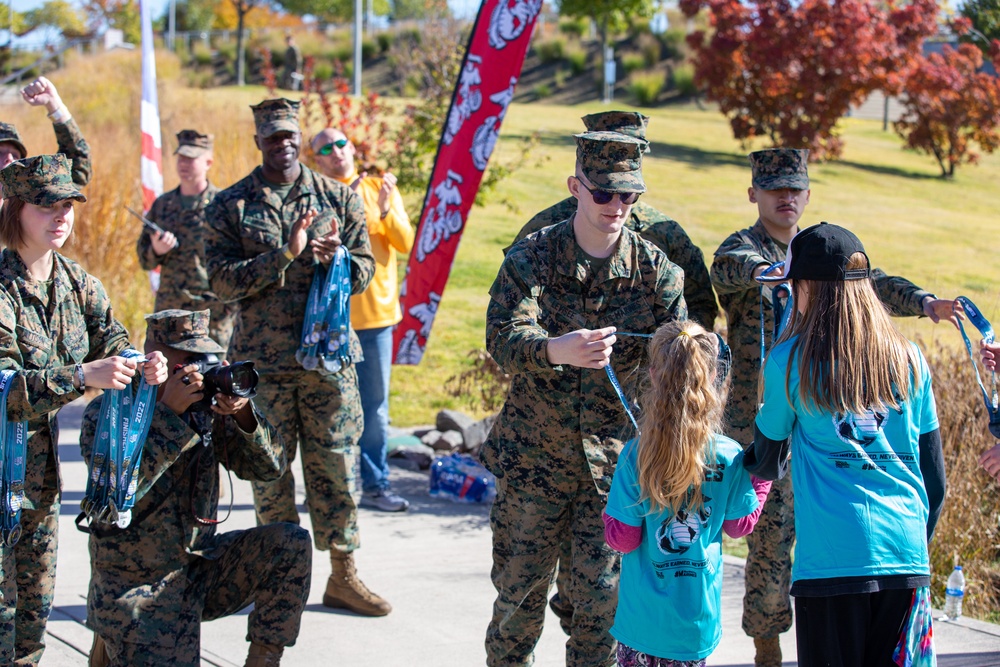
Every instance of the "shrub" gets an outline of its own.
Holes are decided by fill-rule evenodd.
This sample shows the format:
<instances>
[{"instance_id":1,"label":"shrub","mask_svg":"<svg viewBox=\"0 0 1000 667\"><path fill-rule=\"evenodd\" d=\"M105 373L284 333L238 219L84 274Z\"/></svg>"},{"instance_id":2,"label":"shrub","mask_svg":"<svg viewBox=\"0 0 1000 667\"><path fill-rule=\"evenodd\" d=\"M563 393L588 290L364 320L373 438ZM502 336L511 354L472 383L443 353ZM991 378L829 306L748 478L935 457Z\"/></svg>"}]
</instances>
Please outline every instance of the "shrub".
<instances>
[{"instance_id":1,"label":"shrub","mask_svg":"<svg viewBox=\"0 0 1000 667\"><path fill-rule=\"evenodd\" d=\"M196 65L203 67L211 65L213 60L213 54L211 49L202 44L197 44L192 49L192 57Z\"/></svg>"},{"instance_id":2,"label":"shrub","mask_svg":"<svg viewBox=\"0 0 1000 667\"><path fill-rule=\"evenodd\" d=\"M649 68L654 66L662 59L663 47L659 39L651 34L645 33L639 36L637 41L638 47L643 57L645 67Z\"/></svg>"},{"instance_id":3,"label":"shrub","mask_svg":"<svg viewBox=\"0 0 1000 667\"><path fill-rule=\"evenodd\" d=\"M334 73L334 66L327 62L318 62L314 65L313 72L313 77L320 82L326 82L332 78Z\"/></svg>"},{"instance_id":4,"label":"shrub","mask_svg":"<svg viewBox=\"0 0 1000 667\"><path fill-rule=\"evenodd\" d=\"M564 58L569 65L574 76L581 74L585 71L587 67L588 55L587 51L581 46L577 45L567 46L564 54Z\"/></svg>"},{"instance_id":5,"label":"shrub","mask_svg":"<svg viewBox=\"0 0 1000 667\"><path fill-rule=\"evenodd\" d=\"M532 91L536 99L542 99L551 96L552 90L549 85L544 83L539 84L535 85Z\"/></svg>"},{"instance_id":6,"label":"shrub","mask_svg":"<svg viewBox=\"0 0 1000 667\"><path fill-rule=\"evenodd\" d=\"M674 68L672 74L672 81L673 87L677 90L680 95L688 97L696 95L698 91L694 76L695 74L693 65L689 63L683 63Z\"/></svg>"},{"instance_id":7,"label":"shrub","mask_svg":"<svg viewBox=\"0 0 1000 667\"><path fill-rule=\"evenodd\" d=\"M659 72L651 72L649 73L639 73L632 76L628 85L628 89L635 99L637 104L644 106L650 106L656 103L660 93L664 87L665 81L663 73Z\"/></svg>"},{"instance_id":8,"label":"shrub","mask_svg":"<svg viewBox=\"0 0 1000 667\"><path fill-rule=\"evenodd\" d=\"M686 42L686 31L682 28L670 28L658 37L664 49L662 56L667 58L676 59L682 57Z\"/></svg>"},{"instance_id":9,"label":"shrub","mask_svg":"<svg viewBox=\"0 0 1000 667\"><path fill-rule=\"evenodd\" d=\"M547 63L556 62L562 59L566 50L566 42L563 38L557 37L549 40L539 40L534 46L536 52L543 63Z\"/></svg>"},{"instance_id":10,"label":"shrub","mask_svg":"<svg viewBox=\"0 0 1000 667\"><path fill-rule=\"evenodd\" d=\"M565 85L568 78L568 73L565 69L559 68L554 74L554 81L556 88L563 88Z\"/></svg>"},{"instance_id":11,"label":"shrub","mask_svg":"<svg viewBox=\"0 0 1000 667\"><path fill-rule=\"evenodd\" d=\"M625 77L639 70L643 69L646 64L645 60L642 54L633 52L626 53L621 56L621 64Z\"/></svg>"},{"instance_id":12,"label":"shrub","mask_svg":"<svg viewBox=\"0 0 1000 667\"><path fill-rule=\"evenodd\" d=\"M393 42L393 34L386 32L382 32L376 36L379 52L383 54L389 51Z\"/></svg>"},{"instance_id":13,"label":"shrub","mask_svg":"<svg viewBox=\"0 0 1000 667\"><path fill-rule=\"evenodd\" d=\"M363 39L361 44L362 62L368 61L375 57L377 53L377 47L376 43L368 39Z\"/></svg>"},{"instance_id":14,"label":"shrub","mask_svg":"<svg viewBox=\"0 0 1000 667\"><path fill-rule=\"evenodd\" d=\"M575 19L564 19L560 21L559 26L560 31L564 34L580 38L589 33L590 27L590 20L586 18L577 18Z\"/></svg>"}]
</instances>

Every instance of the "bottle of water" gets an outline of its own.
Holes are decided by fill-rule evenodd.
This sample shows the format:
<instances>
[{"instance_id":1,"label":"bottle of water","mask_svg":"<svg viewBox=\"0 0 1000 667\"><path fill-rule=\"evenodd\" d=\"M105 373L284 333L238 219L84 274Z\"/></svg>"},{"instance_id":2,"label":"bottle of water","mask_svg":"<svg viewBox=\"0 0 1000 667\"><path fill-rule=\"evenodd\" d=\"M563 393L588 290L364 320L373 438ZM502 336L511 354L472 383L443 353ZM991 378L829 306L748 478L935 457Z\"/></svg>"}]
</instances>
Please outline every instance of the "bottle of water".
<instances>
[{"instance_id":1,"label":"bottle of water","mask_svg":"<svg viewBox=\"0 0 1000 667\"><path fill-rule=\"evenodd\" d=\"M965 579L961 565L956 565L947 582L944 615L947 620L954 620L961 616L962 612L962 603L964 595Z\"/></svg>"}]
</instances>

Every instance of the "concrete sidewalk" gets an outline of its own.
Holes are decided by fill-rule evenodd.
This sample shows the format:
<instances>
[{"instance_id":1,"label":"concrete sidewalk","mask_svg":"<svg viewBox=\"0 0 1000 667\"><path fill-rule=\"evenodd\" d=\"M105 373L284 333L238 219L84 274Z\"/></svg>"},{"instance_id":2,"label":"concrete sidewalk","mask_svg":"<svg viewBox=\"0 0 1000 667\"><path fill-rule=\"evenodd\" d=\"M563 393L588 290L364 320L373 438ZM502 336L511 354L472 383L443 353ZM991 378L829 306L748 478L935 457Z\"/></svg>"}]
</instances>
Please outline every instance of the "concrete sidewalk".
<instances>
[{"instance_id":1,"label":"concrete sidewalk","mask_svg":"<svg viewBox=\"0 0 1000 667\"><path fill-rule=\"evenodd\" d=\"M283 664L291 666L404 665L415 667L477 667L485 664L484 636L495 595L490 581L491 541L487 506L456 504L427 495L427 474L393 468L394 488L412 502L408 513L390 514L362 510L360 520L362 547L356 554L359 572L366 585L392 602L394 610L388 617L371 619L327 609L320 604L329 567L326 553L315 551L312 588L297 645L286 650ZM48 626L48 644L42 664L54 667L85 666L93 635L83 625L89 576L87 537L73 526L85 486L86 473L78 448L80 405L66 407L60 417L63 500L55 608ZM937 623L934 628L940 667L1000 667L1000 626L963 619L955 623ZM753 667L753 643L740 629L743 588L743 562L727 556L723 592L724 640L707 662L713 667ZM203 625L202 665L243 666L246 649L246 612ZM550 611L534 662L539 667L564 666L564 636ZM232 517L220 528L224 531L254 526L250 484L234 478L235 491ZM794 632L782 636L786 665L795 665Z\"/></svg>"}]
</instances>

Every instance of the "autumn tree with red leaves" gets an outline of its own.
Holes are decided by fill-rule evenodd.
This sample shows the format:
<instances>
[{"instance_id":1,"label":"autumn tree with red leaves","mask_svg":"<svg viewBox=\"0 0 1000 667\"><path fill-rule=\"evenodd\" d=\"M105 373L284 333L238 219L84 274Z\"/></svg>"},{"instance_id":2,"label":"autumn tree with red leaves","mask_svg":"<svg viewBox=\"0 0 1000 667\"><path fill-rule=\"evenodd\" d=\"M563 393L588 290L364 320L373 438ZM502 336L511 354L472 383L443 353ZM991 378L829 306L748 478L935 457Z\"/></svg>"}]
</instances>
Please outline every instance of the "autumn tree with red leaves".
<instances>
[{"instance_id":1,"label":"autumn tree with red leaves","mask_svg":"<svg viewBox=\"0 0 1000 667\"><path fill-rule=\"evenodd\" d=\"M973 149L974 144L987 153L993 153L1000 145L1000 79L979 70L983 64L983 51L971 44L960 44L956 50L946 46L942 53L934 53L920 59L905 86L906 94L902 101L905 110L899 121L894 123L894 128L905 140L908 148L933 155L940 166L942 178L952 178L958 165L964 162L975 165L979 156ZM993 40L991 54L995 66L1000 72L1000 40ZM961 33L964 24L957 22L957 31Z\"/></svg>"},{"instance_id":2,"label":"autumn tree with red leaves","mask_svg":"<svg viewBox=\"0 0 1000 667\"><path fill-rule=\"evenodd\" d=\"M690 17L707 10L713 32L698 31L689 35L688 42L695 51L695 74L697 83L729 119L735 138L747 142L756 137L768 137L774 146L810 149L813 160L835 159L842 154L843 142L836 130L838 120L877 89L893 95L899 91L920 50L923 39L936 33L936 0L914 0L905 6L861 0L805 0L795 3L785 0L680 0L681 10Z\"/></svg>"}]
</instances>

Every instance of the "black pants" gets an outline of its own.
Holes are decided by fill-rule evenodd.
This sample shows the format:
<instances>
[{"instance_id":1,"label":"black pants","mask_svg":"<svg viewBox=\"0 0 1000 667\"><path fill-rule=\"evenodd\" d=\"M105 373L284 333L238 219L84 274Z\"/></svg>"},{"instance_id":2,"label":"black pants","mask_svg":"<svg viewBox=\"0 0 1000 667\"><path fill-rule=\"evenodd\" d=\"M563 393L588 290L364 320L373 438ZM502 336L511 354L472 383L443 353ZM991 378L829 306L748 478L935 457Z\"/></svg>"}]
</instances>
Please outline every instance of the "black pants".
<instances>
[{"instance_id":1,"label":"black pants","mask_svg":"<svg viewBox=\"0 0 1000 667\"><path fill-rule=\"evenodd\" d=\"M799 667L895 667L892 656L907 618L914 593L914 589L897 589L878 592L821 597L795 597L795 620L798 660Z\"/></svg>"}]
</instances>

